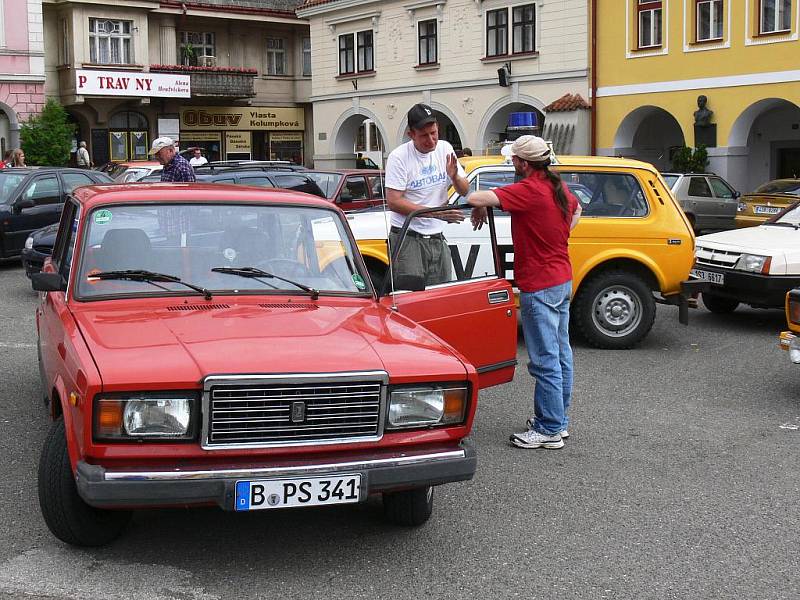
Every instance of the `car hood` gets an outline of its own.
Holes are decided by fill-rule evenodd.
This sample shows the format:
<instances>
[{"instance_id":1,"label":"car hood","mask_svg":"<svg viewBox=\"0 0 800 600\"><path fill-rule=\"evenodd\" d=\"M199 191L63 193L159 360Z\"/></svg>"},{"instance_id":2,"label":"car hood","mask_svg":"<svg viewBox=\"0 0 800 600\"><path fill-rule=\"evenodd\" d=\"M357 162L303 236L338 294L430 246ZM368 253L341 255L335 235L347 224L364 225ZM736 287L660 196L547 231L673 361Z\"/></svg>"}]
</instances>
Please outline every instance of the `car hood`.
<instances>
[{"instance_id":1,"label":"car hood","mask_svg":"<svg viewBox=\"0 0 800 600\"><path fill-rule=\"evenodd\" d=\"M451 350L424 328L368 299L322 299L317 302L300 300L292 302L283 297L270 303L237 303L221 298L210 303L175 301L157 306L141 300L119 300L89 303L74 308L73 313L97 365L106 391L126 389L154 389L163 385L174 388L194 388L209 374L256 374L345 372L386 370L396 382L418 380L420 376L465 378L467 369Z\"/></svg>"},{"instance_id":2,"label":"car hood","mask_svg":"<svg viewBox=\"0 0 800 600\"><path fill-rule=\"evenodd\" d=\"M710 247L770 255L783 254L784 252L800 248L800 231L794 228L769 225L759 225L761 226L743 228L704 235L696 237L696 246Z\"/></svg>"},{"instance_id":3,"label":"car hood","mask_svg":"<svg viewBox=\"0 0 800 600\"><path fill-rule=\"evenodd\" d=\"M54 245L59 225L58 223L55 223L36 230L31 235L35 247L47 247L52 248Z\"/></svg>"}]
</instances>

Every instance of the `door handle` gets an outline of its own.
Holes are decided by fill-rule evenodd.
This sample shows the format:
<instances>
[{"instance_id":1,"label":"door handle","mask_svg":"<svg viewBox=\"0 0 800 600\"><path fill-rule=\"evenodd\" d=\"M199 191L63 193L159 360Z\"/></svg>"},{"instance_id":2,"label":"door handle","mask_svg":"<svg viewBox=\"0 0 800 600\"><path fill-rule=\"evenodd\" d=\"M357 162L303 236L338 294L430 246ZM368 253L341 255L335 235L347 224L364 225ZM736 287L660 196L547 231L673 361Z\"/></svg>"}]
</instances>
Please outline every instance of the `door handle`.
<instances>
[{"instance_id":1,"label":"door handle","mask_svg":"<svg viewBox=\"0 0 800 600\"><path fill-rule=\"evenodd\" d=\"M489 304L499 304L508 302L510 298L509 292L506 290L499 291L493 291L488 293L488 300Z\"/></svg>"}]
</instances>

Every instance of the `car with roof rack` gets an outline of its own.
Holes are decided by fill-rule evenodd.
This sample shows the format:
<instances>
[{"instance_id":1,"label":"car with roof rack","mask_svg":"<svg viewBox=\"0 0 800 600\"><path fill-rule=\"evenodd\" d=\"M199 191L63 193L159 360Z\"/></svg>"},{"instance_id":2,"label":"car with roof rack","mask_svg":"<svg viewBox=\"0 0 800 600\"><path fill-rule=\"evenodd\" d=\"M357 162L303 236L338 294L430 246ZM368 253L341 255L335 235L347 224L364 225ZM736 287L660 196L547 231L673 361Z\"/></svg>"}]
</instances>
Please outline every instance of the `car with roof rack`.
<instances>
[{"instance_id":1,"label":"car with roof rack","mask_svg":"<svg viewBox=\"0 0 800 600\"><path fill-rule=\"evenodd\" d=\"M454 264L447 284L397 281L392 294L374 289L343 212L328 200L294 192L229 185L159 183L79 188L65 203L52 256L31 280L40 297L36 310L37 350L43 391L52 423L39 460L38 497L45 524L58 539L77 546L102 546L121 535L136 508L216 506L236 513L364 502L371 496L381 496L385 518L394 523L416 527L431 518L435 486L472 478L478 461L470 435L480 390L513 379L517 350L513 292L498 267L468 276ZM485 247L497 249L491 228L483 228ZM409 216L408 222L444 210L438 207ZM492 331L492 345L474 332Z\"/></svg>"},{"instance_id":2,"label":"car with roof rack","mask_svg":"<svg viewBox=\"0 0 800 600\"><path fill-rule=\"evenodd\" d=\"M663 172L662 176L692 225L696 232L706 229L731 229L736 227L735 219L738 211L740 193L721 177L713 173L677 173Z\"/></svg>"},{"instance_id":3,"label":"car with roof rack","mask_svg":"<svg viewBox=\"0 0 800 600\"><path fill-rule=\"evenodd\" d=\"M306 172L287 171L242 170L237 169L233 170L226 170L213 174L196 174L197 182L228 184L247 185L261 187L286 189L311 194L318 197L325 198L324 193L313 178L307 176Z\"/></svg>"}]
</instances>

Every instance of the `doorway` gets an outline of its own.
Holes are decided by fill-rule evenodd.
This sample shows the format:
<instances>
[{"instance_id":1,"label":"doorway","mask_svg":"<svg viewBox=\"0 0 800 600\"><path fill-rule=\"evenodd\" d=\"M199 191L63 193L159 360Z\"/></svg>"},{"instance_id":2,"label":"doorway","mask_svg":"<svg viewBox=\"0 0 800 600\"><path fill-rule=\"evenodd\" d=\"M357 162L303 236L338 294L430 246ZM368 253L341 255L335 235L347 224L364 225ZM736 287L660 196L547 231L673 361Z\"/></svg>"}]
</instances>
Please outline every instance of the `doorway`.
<instances>
[{"instance_id":1,"label":"doorway","mask_svg":"<svg viewBox=\"0 0 800 600\"><path fill-rule=\"evenodd\" d=\"M777 179L792 178L800 178L800 148L785 148L778 150L778 168Z\"/></svg>"},{"instance_id":2,"label":"doorway","mask_svg":"<svg viewBox=\"0 0 800 600\"><path fill-rule=\"evenodd\" d=\"M110 157L112 161L124 162L129 161L143 161L148 160L148 134L149 126L147 118L138 112L130 111L123 111L112 116L109 122L109 141Z\"/></svg>"}]
</instances>

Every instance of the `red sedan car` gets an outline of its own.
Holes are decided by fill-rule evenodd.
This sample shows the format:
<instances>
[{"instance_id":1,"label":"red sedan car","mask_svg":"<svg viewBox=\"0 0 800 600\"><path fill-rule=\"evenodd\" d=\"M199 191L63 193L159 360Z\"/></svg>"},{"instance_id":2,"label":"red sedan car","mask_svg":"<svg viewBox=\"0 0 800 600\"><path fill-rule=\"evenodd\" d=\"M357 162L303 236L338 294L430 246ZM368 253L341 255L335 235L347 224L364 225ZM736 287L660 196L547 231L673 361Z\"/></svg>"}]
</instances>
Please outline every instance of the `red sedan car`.
<instances>
[{"instance_id":1,"label":"red sedan car","mask_svg":"<svg viewBox=\"0 0 800 600\"><path fill-rule=\"evenodd\" d=\"M495 258L496 271L466 275L456 268L450 281L427 286L420 278L395 282L391 292L374 289L343 213L328 201L297 193L234 186L191 184L82 187L66 202L52 256L31 280L40 297L36 315L41 376L53 423L39 462L39 502L47 526L58 539L74 545L102 545L121 535L134 508L215 504L226 511L248 511L360 502L381 493L386 517L408 526L425 523L432 511L434 486L473 477L477 453L468 439L481 388L511 380L516 360L516 322L513 296ZM489 228L485 228L488 252L497 252Z\"/></svg>"}]
</instances>

